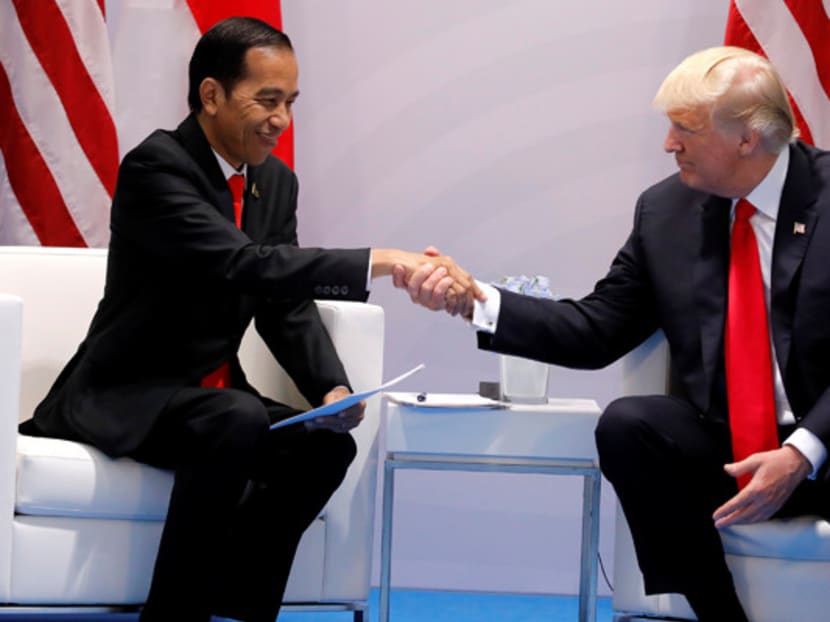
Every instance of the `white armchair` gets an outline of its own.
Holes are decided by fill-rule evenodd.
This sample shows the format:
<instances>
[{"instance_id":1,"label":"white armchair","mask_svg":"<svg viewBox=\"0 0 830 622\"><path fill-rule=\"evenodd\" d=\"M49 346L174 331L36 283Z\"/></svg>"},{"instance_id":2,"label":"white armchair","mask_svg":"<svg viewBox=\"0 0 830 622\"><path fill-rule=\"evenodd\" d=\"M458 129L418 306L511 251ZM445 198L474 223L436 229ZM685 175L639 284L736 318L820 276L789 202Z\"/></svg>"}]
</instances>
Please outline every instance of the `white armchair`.
<instances>
[{"instance_id":1,"label":"white armchair","mask_svg":"<svg viewBox=\"0 0 830 622\"><path fill-rule=\"evenodd\" d=\"M146 596L172 482L172 474L125 459L113 460L93 448L79 443L17 435L17 421L27 418L84 336L103 289L107 253L103 250L0 247L0 500L0 614L4 607L129 607L141 604ZM354 431L359 451L344 482L302 539L286 590L285 605L354 611L356 622L362 621L369 595L380 406L378 396L368 401L365 421ZM381 383L384 328L382 308L358 303L319 301L321 315L356 390L366 389ZM243 343L241 359L250 381L262 392L289 404L304 405L304 400L252 330Z\"/></svg>"},{"instance_id":2,"label":"white armchair","mask_svg":"<svg viewBox=\"0 0 830 622\"><path fill-rule=\"evenodd\" d=\"M799 517L731 527L721 531L727 559L740 598L751 622L822 622L828 619L830 608L830 523L818 517ZM677 594L645 596L642 575L638 568L629 529L622 512L618 505L616 524L613 607L616 620L696 620L685 598ZM631 395L668 393L669 348L659 332L624 360L624 393Z\"/></svg>"}]
</instances>

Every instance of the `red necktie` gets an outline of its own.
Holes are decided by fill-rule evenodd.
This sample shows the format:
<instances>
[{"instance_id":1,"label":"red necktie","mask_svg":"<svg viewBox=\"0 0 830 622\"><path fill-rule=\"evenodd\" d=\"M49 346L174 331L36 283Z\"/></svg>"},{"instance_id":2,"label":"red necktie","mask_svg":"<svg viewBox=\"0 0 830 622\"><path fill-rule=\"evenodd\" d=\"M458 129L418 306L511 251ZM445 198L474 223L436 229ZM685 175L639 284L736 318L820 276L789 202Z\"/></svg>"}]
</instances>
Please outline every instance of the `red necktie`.
<instances>
[{"instance_id":1,"label":"red necktie","mask_svg":"<svg viewBox=\"0 0 830 622\"><path fill-rule=\"evenodd\" d=\"M242 205L242 201L245 185L245 179L244 175L239 174L235 174L228 178L228 182L233 198L233 206L236 226L241 229Z\"/></svg>"},{"instance_id":2,"label":"red necktie","mask_svg":"<svg viewBox=\"0 0 830 622\"><path fill-rule=\"evenodd\" d=\"M727 321L725 336L725 362L729 418L734 461L739 461L754 453L776 449L779 445L773 385L773 375L766 305L757 242L749 219L756 209L748 201L741 199L737 202L731 237ZM738 479L739 488L744 487L751 477L745 476Z\"/></svg>"},{"instance_id":3,"label":"red necktie","mask_svg":"<svg viewBox=\"0 0 830 622\"><path fill-rule=\"evenodd\" d=\"M242 201L245 184L245 175L235 174L228 178L228 184L230 188L233 199L233 206L236 226L241 229ZM231 386L231 371L229 363L225 362L215 370L203 378L200 384L201 387L210 388L226 388Z\"/></svg>"}]
</instances>

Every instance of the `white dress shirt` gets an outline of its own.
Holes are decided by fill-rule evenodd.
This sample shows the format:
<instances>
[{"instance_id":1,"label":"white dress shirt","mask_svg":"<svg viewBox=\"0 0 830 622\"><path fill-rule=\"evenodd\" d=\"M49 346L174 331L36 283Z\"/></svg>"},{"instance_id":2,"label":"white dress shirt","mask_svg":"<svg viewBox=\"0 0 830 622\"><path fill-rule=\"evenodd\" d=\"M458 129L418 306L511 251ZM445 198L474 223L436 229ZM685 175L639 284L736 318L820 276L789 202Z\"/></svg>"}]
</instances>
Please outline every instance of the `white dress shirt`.
<instances>
[{"instance_id":1,"label":"white dress shirt","mask_svg":"<svg viewBox=\"0 0 830 622\"><path fill-rule=\"evenodd\" d=\"M761 183L745 198L756 207L756 212L750 219L756 238L759 254L767 308L770 309L770 280L773 244L778 211L789 162L789 149L785 147L780 154L771 170ZM792 445L806 457L813 469L809 477L814 479L818 470L824 463L827 458L827 449L820 439L807 429L797 428L783 443ZM475 302L472 324L479 331L495 334L500 308L500 293L496 288L486 284L478 283L488 298L485 303ZM768 312L768 324L773 365L775 399L778 424L794 424L796 420L793 414L785 391L781 372L776 355ZM730 219L734 220L736 197L732 203Z\"/></svg>"}]
</instances>

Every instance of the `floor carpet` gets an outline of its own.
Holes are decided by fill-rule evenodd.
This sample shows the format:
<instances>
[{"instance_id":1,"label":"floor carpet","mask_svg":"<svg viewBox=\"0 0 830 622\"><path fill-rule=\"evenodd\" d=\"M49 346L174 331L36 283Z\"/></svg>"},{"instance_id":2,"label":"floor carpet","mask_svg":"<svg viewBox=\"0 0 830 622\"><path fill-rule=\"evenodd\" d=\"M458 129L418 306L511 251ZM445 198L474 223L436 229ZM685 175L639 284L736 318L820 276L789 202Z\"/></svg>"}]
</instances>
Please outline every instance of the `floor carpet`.
<instances>
[{"instance_id":1,"label":"floor carpet","mask_svg":"<svg viewBox=\"0 0 830 622\"><path fill-rule=\"evenodd\" d=\"M578 600L573 597L409 590L392 590L390 605L390 622L577 622ZM55 614L32 616L23 616L12 614L0 614L0 622L92 622L134 622L138 619L136 614L115 614L95 617L64 614ZM312 612L286 611L280 614L277 622L350 622L352 614L348 612ZM597 602L597 622L612 622L610 599L600 598ZM370 596L369 622L378 622L379 595L375 588Z\"/></svg>"}]
</instances>

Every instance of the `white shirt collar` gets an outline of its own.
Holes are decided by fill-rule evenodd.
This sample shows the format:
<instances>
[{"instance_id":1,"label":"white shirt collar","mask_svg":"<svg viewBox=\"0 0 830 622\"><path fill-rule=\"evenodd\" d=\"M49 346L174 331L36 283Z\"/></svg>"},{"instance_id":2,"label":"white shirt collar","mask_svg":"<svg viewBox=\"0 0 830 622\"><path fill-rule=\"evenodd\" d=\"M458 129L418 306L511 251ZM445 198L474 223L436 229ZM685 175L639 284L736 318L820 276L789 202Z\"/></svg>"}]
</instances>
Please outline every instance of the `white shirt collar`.
<instances>
[{"instance_id":1,"label":"white shirt collar","mask_svg":"<svg viewBox=\"0 0 830 622\"><path fill-rule=\"evenodd\" d=\"M776 220L789 164L790 154L789 146L785 146L779 154L775 163L765 178L745 197L757 210L773 220ZM733 208L736 201L736 198L733 202Z\"/></svg>"},{"instance_id":2,"label":"white shirt collar","mask_svg":"<svg viewBox=\"0 0 830 622\"><path fill-rule=\"evenodd\" d=\"M215 149L211 148L214 155L226 180L232 176L238 174L246 175L247 166L244 162L238 171L231 165L222 157L218 153Z\"/></svg>"}]
</instances>

